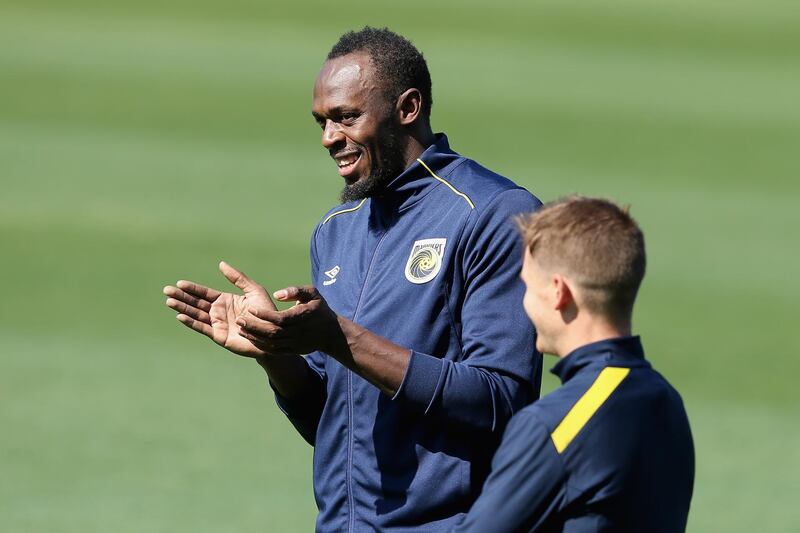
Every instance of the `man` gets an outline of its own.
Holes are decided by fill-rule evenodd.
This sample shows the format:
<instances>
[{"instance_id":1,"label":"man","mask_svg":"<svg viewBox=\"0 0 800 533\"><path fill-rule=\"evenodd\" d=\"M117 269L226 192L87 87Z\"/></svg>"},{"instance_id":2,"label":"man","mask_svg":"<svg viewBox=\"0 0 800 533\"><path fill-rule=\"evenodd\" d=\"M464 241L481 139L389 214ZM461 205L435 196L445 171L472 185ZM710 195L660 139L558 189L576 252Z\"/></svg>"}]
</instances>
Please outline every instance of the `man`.
<instances>
[{"instance_id":1,"label":"man","mask_svg":"<svg viewBox=\"0 0 800 533\"><path fill-rule=\"evenodd\" d=\"M645 270L644 236L627 212L604 200L576 197L550 204L519 222L526 246L522 276L526 286L524 308L537 327L537 350L561 357L552 371L562 379L562 387L519 412L510 422L492 464L492 470L481 495L457 531L565 531L677 532L685 529L693 485L694 463L692 436L680 395L645 361L639 337L631 336L632 307Z\"/></svg>"},{"instance_id":2,"label":"man","mask_svg":"<svg viewBox=\"0 0 800 533\"><path fill-rule=\"evenodd\" d=\"M168 305L179 312L177 319L235 353L255 358L266 371L279 405L302 436L314 446L314 491L319 510L317 528L322 531L447 530L463 517L480 490L503 427L514 412L539 396L540 356L534 352L534 330L517 304L525 290L519 279L519 240L512 217L541 205L530 193L451 150L444 134L434 135L430 126L431 80L424 58L410 42L386 29L367 28L343 35L328 56L315 83L312 114L322 130L322 140L345 182L341 204L323 217L311 240L312 287L290 287L273 293L277 300L297 302L291 309L277 312L264 288L223 262L220 269L245 295L224 293L183 280L165 290Z\"/></svg>"}]
</instances>

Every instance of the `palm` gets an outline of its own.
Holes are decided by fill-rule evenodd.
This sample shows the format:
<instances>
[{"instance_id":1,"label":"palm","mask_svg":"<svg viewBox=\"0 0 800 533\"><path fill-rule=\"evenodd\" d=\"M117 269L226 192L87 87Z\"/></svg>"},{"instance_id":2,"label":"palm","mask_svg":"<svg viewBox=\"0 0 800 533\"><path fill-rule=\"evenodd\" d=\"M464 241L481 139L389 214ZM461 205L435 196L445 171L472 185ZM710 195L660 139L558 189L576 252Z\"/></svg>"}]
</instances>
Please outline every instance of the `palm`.
<instances>
[{"instance_id":1,"label":"palm","mask_svg":"<svg viewBox=\"0 0 800 533\"><path fill-rule=\"evenodd\" d=\"M221 293L211 305L209 313L212 332L212 340L227 349L240 355L255 356L265 355L262 351L258 349L248 340L239 334L240 329L235 320L247 313L249 308L266 308L275 309L265 292L261 299L258 294L246 294L240 295L229 293Z\"/></svg>"},{"instance_id":2,"label":"palm","mask_svg":"<svg viewBox=\"0 0 800 533\"><path fill-rule=\"evenodd\" d=\"M243 294L226 293L192 282L180 280L176 285L164 287L164 293L168 296L167 305L178 312L177 318L185 325L209 337L216 343L237 354L250 357L259 357L267 354L242 335L240 328L236 321L251 309L260 310L275 311L276 307L263 287L229 265L221 262L220 269L228 280L242 290Z\"/></svg>"}]
</instances>

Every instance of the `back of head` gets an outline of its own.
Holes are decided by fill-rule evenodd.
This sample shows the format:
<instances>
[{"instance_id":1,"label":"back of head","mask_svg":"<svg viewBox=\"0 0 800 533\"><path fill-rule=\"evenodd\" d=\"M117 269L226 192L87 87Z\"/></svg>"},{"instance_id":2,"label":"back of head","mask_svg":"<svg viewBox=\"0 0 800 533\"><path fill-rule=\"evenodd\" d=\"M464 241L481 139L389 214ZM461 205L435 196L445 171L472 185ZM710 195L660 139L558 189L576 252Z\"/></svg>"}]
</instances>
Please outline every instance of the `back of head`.
<instances>
[{"instance_id":1,"label":"back of head","mask_svg":"<svg viewBox=\"0 0 800 533\"><path fill-rule=\"evenodd\" d=\"M422 96L422 116L429 122L432 105L432 83L427 64L421 52L407 39L386 28L375 28L367 26L360 30L345 33L332 48L327 57L328 60L358 52L366 52L369 56L377 74L385 90L388 101L395 102L402 93L411 88L417 88Z\"/></svg>"},{"instance_id":2,"label":"back of head","mask_svg":"<svg viewBox=\"0 0 800 533\"><path fill-rule=\"evenodd\" d=\"M520 218L519 223L526 247L532 258L543 268L551 272L560 272L572 280L580 291L583 305L591 313L606 317L616 322L629 322L637 293L645 272L646 259L643 233L628 212L608 200L574 196L547 204L534 213Z\"/></svg>"}]
</instances>

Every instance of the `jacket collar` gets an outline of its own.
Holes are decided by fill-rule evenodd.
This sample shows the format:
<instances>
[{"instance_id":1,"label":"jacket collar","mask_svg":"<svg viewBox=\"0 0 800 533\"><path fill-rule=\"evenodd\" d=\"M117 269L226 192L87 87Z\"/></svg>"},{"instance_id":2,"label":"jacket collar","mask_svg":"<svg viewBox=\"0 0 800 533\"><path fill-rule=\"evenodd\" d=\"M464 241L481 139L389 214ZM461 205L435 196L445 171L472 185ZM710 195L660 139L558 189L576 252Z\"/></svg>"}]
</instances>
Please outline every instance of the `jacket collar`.
<instances>
[{"instance_id":1,"label":"jacket collar","mask_svg":"<svg viewBox=\"0 0 800 533\"><path fill-rule=\"evenodd\" d=\"M406 209L420 200L441 182L432 175L434 174L443 179L449 172L448 166L462 157L450 148L447 137L444 133L437 133L435 142L431 145L408 167L398 176L388 184L384 190L372 199L374 205L392 212L398 212Z\"/></svg>"},{"instance_id":2,"label":"jacket collar","mask_svg":"<svg viewBox=\"0 0 800 533\"><path fill-rule=\"evenodd\" d=\"M560 377L563 384L584 368L594 363L600 362L608 366L618 366L629 367L640 366L649 367L650 365L644 358L644 352L639 336L628 336L602 340L579 347L563 358L551 369L552 373Z\"/></svg>"}]
</instances>

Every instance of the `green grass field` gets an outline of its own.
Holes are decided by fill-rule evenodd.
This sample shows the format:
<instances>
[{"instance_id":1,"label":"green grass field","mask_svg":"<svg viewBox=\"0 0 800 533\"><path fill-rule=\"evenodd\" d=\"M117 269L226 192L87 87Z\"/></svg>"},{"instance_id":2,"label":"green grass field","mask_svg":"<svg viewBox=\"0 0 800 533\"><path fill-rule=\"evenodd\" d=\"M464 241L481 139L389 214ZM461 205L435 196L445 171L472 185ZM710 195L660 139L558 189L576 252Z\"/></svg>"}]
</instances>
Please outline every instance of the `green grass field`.
<instances>
[{"instance_id":1,"label":"green grass field","mask_svg":"<svg viewBox=\"0 0 800 533\"><path fill-rule=\"evenodd\" d=\"M410 1L385 7L355 1L290 3L139 0L135 2L4 0L0 6L0 229L2 292L0 311L0 530L6 532L309 531L315 519L310 464L312 452L275 407L263 374L254 362L234 357L183 328L164 305L160 287L182 277L224 287L215 265L224 258L272 288L308 281L307 240L318 217L334 204L341 182L319 141L319 131L309 114L312 82L327 50L343 31L367 24L387 25L409 36L426 53L434 80L434 127L448 132L453 148L520 182L546 201L573 192L610 197L631 205L647 236L649 265L635 324L655 365L683 393L696 439L697 475L689 531L800 531L800 409L795 386L800 369L800 337L797 333L800 259L800 158L800 11L789 11L789 2L634 2L570 3Z\"/></svg>"}]
</instances>

